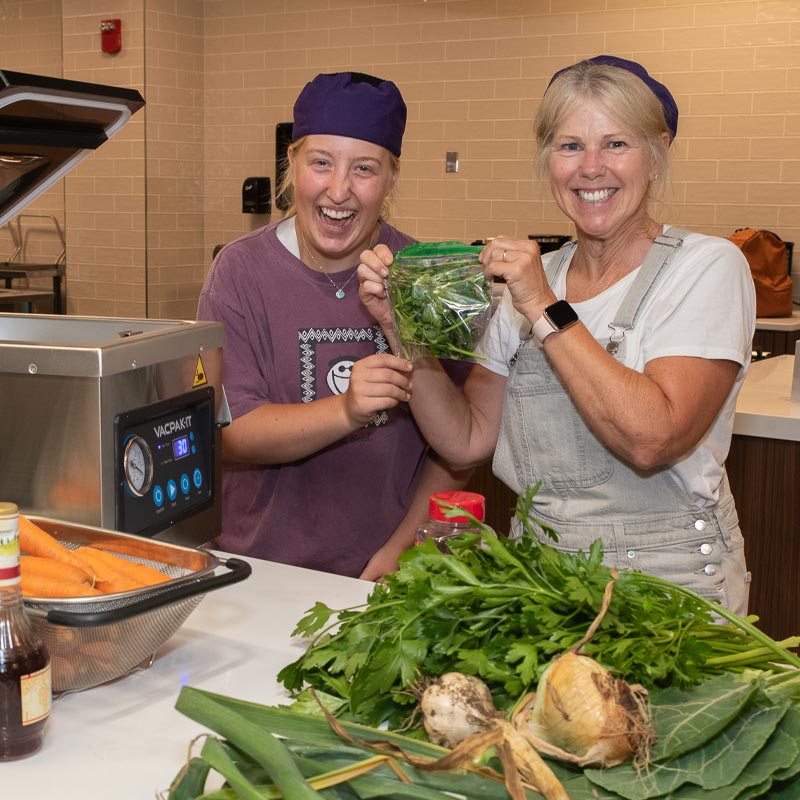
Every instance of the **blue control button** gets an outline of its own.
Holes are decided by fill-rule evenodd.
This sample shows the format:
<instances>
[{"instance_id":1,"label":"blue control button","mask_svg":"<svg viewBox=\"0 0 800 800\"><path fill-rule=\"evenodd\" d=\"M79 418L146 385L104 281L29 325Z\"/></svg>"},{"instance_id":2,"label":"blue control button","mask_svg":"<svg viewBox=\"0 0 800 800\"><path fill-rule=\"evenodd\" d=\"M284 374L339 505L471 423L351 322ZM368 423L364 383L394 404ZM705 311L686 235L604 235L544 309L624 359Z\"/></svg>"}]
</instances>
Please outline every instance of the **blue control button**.
<instances>
[{"instance_id":1,"label":"blue control button","mask_svg":"<svg viewBox=\"0 0 800 800\"><path fill-rule=\"evenodd\" d=\"M164 495L162 487L160 485L156 485L153 489L152 495L154 503L158 507L162 507L164 500Z\"/></svg>"},{"instance_id":2,"label":"blue control button","mask_svg":"<svg viewBox=\"0 0 800 800\"><path fill-rule=\"evenodd\" d=\"M170 500L174 500L177 496L177 486L174 480L170 479L167 484L167 493Z\"/></svg>"},{"instance_id":3,"label":"blue control button","mask_svg":"<svg viewBox=\"0 0 800 800\"><path fill-rule=\"evenodd\" d=\"M184 495L188 495L190 490L190 483L188 475L184 473L181 475L180 482L181 489Z\"/></svg>"},{"instance_id":4,"label":"blue control button","mask_svg":"<svg viewBox=\"0 0 800 800\"><path fill-rule=\"evenodd\" d=\"M203 482L203 478L201 470L199 468L195 468L193 474L193 482L196 488L199 489L201 488Z\"/></svg>"},{"instance_id":5,"label":"blue control button","mask_svg":"<svg viewBox=\"0 0 800 800\"><path fill-rule=\"evenodd\" d=\"M195 436L194 432L190 432L189 436L190 440L190 441L194 441L195 437Z\"/></svg>"}]
</instances>

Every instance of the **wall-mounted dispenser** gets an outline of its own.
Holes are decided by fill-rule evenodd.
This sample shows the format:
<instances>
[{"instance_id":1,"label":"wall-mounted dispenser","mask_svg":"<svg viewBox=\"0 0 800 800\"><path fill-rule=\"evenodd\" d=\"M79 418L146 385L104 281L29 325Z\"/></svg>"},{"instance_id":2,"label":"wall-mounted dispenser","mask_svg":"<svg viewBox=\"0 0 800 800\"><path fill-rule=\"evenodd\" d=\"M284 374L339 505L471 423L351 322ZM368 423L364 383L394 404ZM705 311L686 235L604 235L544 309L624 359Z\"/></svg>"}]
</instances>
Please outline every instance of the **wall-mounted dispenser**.
<instances>
[{"instance_id":1,"label":"wall-mounted dispenser","mask_svg":"<svg viewBox=\"0 0 800 800\"><path fill-rule=\"evenodd\" d=\"M267 214L271 213L271 182L269 177L249 177L244 180L242 191L242 213L259 214Z\"/></svg>"}]
</instances>

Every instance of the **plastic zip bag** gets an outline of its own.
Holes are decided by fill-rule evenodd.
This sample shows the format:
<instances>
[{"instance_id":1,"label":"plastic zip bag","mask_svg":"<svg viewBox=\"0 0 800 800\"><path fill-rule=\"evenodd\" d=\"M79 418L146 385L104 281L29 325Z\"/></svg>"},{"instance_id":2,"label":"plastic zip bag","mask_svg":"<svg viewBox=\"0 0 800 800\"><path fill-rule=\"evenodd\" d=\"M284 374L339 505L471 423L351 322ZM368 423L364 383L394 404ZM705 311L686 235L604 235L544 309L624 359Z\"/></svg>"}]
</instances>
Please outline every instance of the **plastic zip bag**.
<instances>
[{"instance_id":1,"label":"plastic zip bag","mask_svg":"<svg viewBox=\"0 0 800 800\"><path fill-rule=\"evenodd\" d=\"M400 341L404 357L411 359L427 356L457 360L480 358L474 351L479 339L487 325L492 311L492 283L484 277L483 268L478 259L482 247L465 245L459 242L417 243L407 246L397 253L386 284L395 331Z\"/></svg>"}]
</instances>

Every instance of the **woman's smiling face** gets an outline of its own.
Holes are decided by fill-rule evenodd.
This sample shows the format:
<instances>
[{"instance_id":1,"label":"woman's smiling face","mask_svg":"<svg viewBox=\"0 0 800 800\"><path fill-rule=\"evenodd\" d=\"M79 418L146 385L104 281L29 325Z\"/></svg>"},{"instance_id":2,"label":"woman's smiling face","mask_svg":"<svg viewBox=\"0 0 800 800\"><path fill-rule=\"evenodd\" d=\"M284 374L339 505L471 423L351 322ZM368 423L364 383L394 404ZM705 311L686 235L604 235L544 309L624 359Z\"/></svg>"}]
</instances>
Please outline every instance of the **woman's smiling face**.
<instances>
[{"instance_id":1,"label":"woman's smiling face","mask_svg":"<svg viewBox=\"0 0 800 800\"><path fill-rule=\"evenodd\" d=\"M299 149L290 149L289 156L293 169L294 201L300 235L315 257L328 267L345 269L357 263L360 253L369 247L385 200L396 179L391 154L383 147L364 141L347 137L315 134L307 136Z\"/></svg>"},{"instance_id":2,"label":"woman's smiling face","mask_svg":"<svg viewBox=\"0 0 800 800\"><path fill-rule=\"evenodd\" d=\"M646 219L648 187L653 178L649 147L630 130L623 126L595 101L590 100L578 104L565 116L553 138L548 164L551 188L557 205L574 223L578 231L589 237L608 240L640 219Z\"/></svg>"}]
</instances>

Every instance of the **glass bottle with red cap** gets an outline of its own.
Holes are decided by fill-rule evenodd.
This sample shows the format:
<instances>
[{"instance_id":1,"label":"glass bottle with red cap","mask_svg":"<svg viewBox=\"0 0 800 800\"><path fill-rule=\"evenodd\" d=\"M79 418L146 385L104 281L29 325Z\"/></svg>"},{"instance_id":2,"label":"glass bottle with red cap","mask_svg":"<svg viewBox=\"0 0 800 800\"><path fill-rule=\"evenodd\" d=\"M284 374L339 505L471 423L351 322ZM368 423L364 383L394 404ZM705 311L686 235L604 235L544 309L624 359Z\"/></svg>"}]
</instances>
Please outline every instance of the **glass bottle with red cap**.
<instances>
[{"instance_id":1,"label":"glass bottle with red cap","mask_svg":"<svg viewBox=\"0 0 800 800\"><path fill-rule=\"evenodd\" d=\"M423 526L417 529L416 536L417 544L432 538L442 552L449 552L446 541L465 533L478 533L481 529L476 521L483 522L485 518L485 497L477 493L465 491L445 491L431 495L429 503L429 521ZM461 509L468 513L450 515L449 506Z\"/></svg>"}]
</instances>

